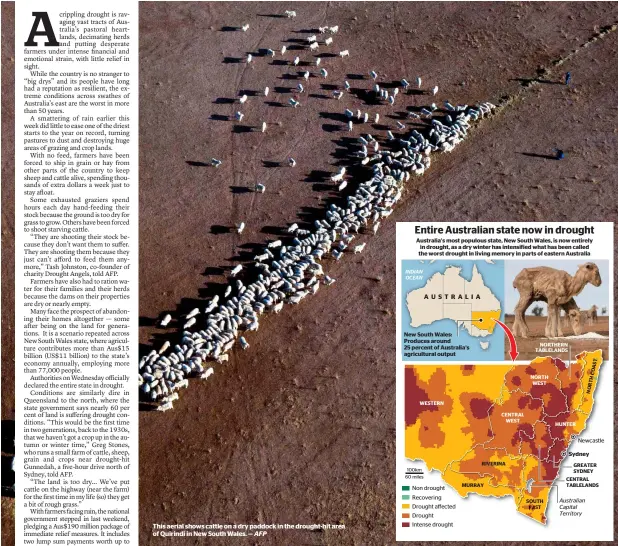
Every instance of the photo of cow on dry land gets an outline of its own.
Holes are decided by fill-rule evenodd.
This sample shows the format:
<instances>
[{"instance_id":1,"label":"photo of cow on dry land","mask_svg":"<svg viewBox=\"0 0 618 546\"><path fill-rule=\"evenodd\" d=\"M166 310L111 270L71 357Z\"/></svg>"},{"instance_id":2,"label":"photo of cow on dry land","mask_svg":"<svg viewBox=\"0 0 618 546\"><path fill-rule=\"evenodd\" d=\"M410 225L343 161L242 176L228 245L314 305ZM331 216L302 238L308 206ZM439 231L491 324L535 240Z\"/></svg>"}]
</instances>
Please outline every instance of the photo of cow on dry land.
<instances>
[{"instance_id":1,"label":"photo of cow on dry land","mask_svg":"<svg viewBox=\"0 0 618 546\"><path fill-rule=\"evenodd\" d=\"M602 349L606 358L609 342L609 318L607 314L599 313L599 309L607 309L608 289L604 282L608 277L607 262L585 263L562 260L539 260L537 264L531 261L509 261L505 272L506 296L506 323L511 329L517 342L519 359L533 358L549 351L550 345L568 352L569 346L572 356L584 350Z\"/></svg>"}]
</instances>

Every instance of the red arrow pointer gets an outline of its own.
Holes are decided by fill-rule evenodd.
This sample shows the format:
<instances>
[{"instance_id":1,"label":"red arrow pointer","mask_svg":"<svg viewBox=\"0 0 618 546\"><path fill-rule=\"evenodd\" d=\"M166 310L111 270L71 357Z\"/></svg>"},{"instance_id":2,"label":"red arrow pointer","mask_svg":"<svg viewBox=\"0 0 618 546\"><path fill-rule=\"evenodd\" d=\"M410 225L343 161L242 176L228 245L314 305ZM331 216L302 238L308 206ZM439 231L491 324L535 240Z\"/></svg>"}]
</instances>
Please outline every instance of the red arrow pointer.
<instances>
[{"instance_id":1,"label":"red arrow pointer","mask_svg":"<svg viewBox=\"0 0 618 546\"><path fill-rule=\"evenodd\" d=\"M502 322L494 318L491 318L502 327L509 340L510 344L510 351L509 353L513 362L518 355L517 346L515 338L511 330Z\"/></svg>"}]
</instances>

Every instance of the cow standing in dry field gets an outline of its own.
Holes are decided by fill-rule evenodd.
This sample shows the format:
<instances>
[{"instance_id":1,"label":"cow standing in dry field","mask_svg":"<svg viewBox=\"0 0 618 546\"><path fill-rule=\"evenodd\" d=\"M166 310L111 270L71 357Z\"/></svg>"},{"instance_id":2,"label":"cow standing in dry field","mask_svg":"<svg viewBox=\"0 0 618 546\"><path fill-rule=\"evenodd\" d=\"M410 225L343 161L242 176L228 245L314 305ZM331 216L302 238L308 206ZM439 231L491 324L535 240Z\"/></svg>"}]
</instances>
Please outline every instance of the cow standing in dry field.
<instances>
[{"instance_id":1,"label":"cow standing in dry field","mask_svg":"<svg viewBox=\"0 0 618 546\"><path fill-rule=\"evenodd\" d=\"M598 322L598 308L595 304L588 310L588 314L589 324L591 325Z\"/></svg>"},{"instance_id":2,"label":"cow standing in dry field","mask_svg":"<svg viewBox=\"0 0 618 546\"><path fill-rule=\"evenodd\" d=\"M525 268L514 278L513 285L520 293L520 298L515 308L515 318L513 328L514 334L526 338L530 332L525 321L525 313L528 307L535 301L545 301L548 305L548 316L545 331L545 336L551 338L564 336L560 325L560 310L564 309L570 319L575 336L581 334L581 327L580 312L573 297L581 293L588 282L596 287L601 286L601 277L596 264L589 262L579 266L574 276L570 275L565 271L543 266L534 268Z\"/></svg>"},{"instance_id":3,"label":"cow standing in dry field","mask_svg":"<svg viewBox=\"0 0 618 546\"><path fill-rule=\"evenodd\" d=\"M594 304L590 309L586 310L580 310L580 320L582 324L591 325L591 326L598 321L598 307ZM567 317L564 317L565 321L568 317L568 314ZM562 325L565 325L564 321Z\"/></svg>"},{"instance_id":4,"label":"cow standing in dry field","mask_svg":"<svg viewBox=\"0 0 618 546\"><path fill-rule=\"evenodd\" d=\"M579 310L575 311L572 315L580 315L576 320L580 325L580 332L581 330L581 325L584 325L588 323L588 310ZM569 312L565 310L565 315L561 317L561 327L565 328L572 324L572 317Z\"/></svg>"}]
</instances>

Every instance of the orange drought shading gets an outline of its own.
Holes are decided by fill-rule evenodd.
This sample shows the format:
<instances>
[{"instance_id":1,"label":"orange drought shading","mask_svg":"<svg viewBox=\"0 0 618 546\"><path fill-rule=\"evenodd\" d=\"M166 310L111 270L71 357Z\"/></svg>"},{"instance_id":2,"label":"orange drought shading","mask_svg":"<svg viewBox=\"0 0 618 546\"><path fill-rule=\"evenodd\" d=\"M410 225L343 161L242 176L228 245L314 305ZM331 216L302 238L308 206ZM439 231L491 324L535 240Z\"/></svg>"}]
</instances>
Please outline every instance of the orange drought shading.
<instances>
[{"instance_id":1,"label":"orange drought shading","mask_svg":"<svg viewBox=\"0 0 618 546\"><path fill-rule=\"evenodd\" d=\"M522 442L521 450L522 454L538 457L540 448L541 458L543 459L547 459L548 451L554 443L548 424L543 421L537 421L534 425L534 435L533 439L529 439L526 441Z\"/></svg>"},{"instance_id":2,"label":"orange drought shading","mask_svg":"<svg viewBox=\"0 0 618 546\"><path fill-rule=\"evenodd\" d=\"M510 455L519 455L521 443L531 441L534 437L534 423L541 420L543 414L541 404L531 398L528 394L513 393L510 397L501 404L495 407L491 417L491 425L494 436L492 440L487 443L487 447L504 448Z\"/></svg>"},{"instance_id":3,"label":"orange drought shading","mask_svg":"<svg viewBox=\"0 0 618 546\"><path fill-rule=\"evenodd\" d=\"M477 473L482 476L488 476L492 478L489 483L493 486L502 485L507 485L519 487L522 481L522 475L524 468L524 462L523 458L509 456L504 449L487 449L482 446L476 446L473 450L467 454L465 458L458 462L454 462L452 467L454 471L469 473Z\"/></svg>"},{"instance_id":4,"label":"orange drought shading","mask_svg":"<svg viewBox=\"0 0 618 546\"><path fill-rule=\"evenodd\" d=\"M427 392L429 401L444 400L444 406L433 406L434 412L430 412L423 413L423 425L419 432L419 440L422 447L439 447L444 444L445 434L442 425L444 417L449 415L452 410L452 400L446 394L446 372L442 369L438 367L432 375L428 383L423 385L426 392Z\"/></svg>"},{"instance_id":5,"label":"orange drought shading","mask_svg":"<svg viewBox=\"0 0 618 546\"><path fill-rule=\"evenodd\" d=\"M406 397L405 403L406 409L405 452L407 458L424 460L430 468L442 471L455 459L460 458L479 441L485 441L491 436L488 417L489 407L500 394L505 376L511 365L473 366L466 367L454 366L411 365L406 367L405 383ZM427 401L443 401L443 405L427 405Z\"/></svg>"},{"instance_id":6,"label":"orange drought shading","mask_svg":"<svg viewBox=\"0 0 618 546\"><path fill-rule=\"evenodd\" d=\"M550 357L537 357L526 366L521 365L513 366L506 376L506 387L510 390L520 390L527 393L531 391L535 381L533 378L540 375L549 375L550 381L554 380L558 372Z\"/></svg>"},{"instance_id":7,"label":"orange drought shading","mask_svg":"<svg viewBox=\"0 0 618 546\"><path fill-rule=\"evenodd\" d=\"M489 331L487 332L492 333L497 323L493 319L500 320L500 309L495 311L471 311L472 324L479 329Z\"/></svg>"},{"instance_id":8,"label":"orange drought shading","mask_svg":"<svg viewBox=\"0 0 618 546\"><path fill-rule=\"evenodd\" d=\"M543 524L547 522L545 514L550 490L550 483L544 482L538 483L538 460L532 457L527 457L527 467L524 473L526 482L531 481L530 492L526 488L523 492L523 497L517 508L520 513Z\"/></svg>"},{"instance_id":9,"label":"orange drought shading","mask_svg":"<svg viewBox=\"0 0 618 546\"><path fill-rule=\"evenodd\" d=\"M582 401L576 409L585 413L591 413L594 400L594 394L598 381L598 375L603 361L601 349L596 351L577 355L578 362L583 362L582 381L582 389L575 397L577 402Z\"/></svg>"},{"instance_id":10,"label":"orange drought shading","mask_svg":"<svg viewBox=\"0 0 618 546\"><path fill-rule=\"evenodd\" d=\"M515 498L517 495L517 489L513 487L507 486L495 485L493 477L489 475L477 474L467 474L456 471L453 467L448 467L443 474L444 481L452 487L464 498L471 493L487 496L501 496L510 495Z\"/></svg>"},{"instance_id":11,"label":"orange drought shading","mask_svg":"<svg viewBox=\"0 0 618 546\"><path fill-rule=\"evenodd\" d=\"M424 460L428 468L441 471L444 481L464 497L472 492L484 496L512 496L520 513L542 524L548 523L545 515L550 491L571 441L584 430L594 403L594 396L603 362L602 351L579 353L570 364L558 358L539 357L524 365L498 366L415 366L414 371L406 375L407 410L416 418L406 422L406 457ZM444 400L443 405L432 406L423 401Z\"/></svg>"},{"instance_id":12,"label":"orange drought shading","mask_svg":"<svg viewBox=\"0 0 618 546\"><path fill-rule=\"evenodd\" d=\"M494 437L493 436L490 419L489 417L493 411L494 404L492 400L484 396L484 394L477 392L465 392L460 395L460 403L464 410L467 421L469 426L462 428L462 432L472 434L472 443L482 443Z\"/></svg>"}]
</instances>

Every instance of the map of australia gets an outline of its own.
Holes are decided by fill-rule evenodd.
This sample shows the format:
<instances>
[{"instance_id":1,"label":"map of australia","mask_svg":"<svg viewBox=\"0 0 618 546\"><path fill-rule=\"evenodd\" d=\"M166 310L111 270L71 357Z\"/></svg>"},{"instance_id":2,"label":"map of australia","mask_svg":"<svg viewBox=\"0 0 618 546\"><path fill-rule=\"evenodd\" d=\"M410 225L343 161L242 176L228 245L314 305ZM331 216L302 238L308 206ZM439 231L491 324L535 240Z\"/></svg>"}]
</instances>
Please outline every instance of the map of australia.
<instances>
[{"instance_id":1,"label":"map of australia","mask_svg":"<svg viewBox=\"0 0 618 546\"><path fill-rule=\"evenodd\" d=\"M470 281L461 276L461 267L448 265L443 273L439 272L432 275L424 286L410 291L406 297L406 304L411 317L411 326L415 328L433 323L443 319L450 319L467 330L469 334L475 337L484 337L492 334L496 324L493 319L500 319L501 305L499 300L485 284L483 278L475 264L472 270Z\"/></svg>"},{"instance_id":2,"label":"map of australia","mask_svg":"<svg viewBox=\"0 0 618 546\"><path fill-rule=\"evenodd\" d=\"M443 480L463 497L474 494L490 497L512 497L517 511L542 524L547 524L546 513L550 490L559 474L561 465L572 440L583 431L592 412L602 359L602 351L581 352L570 365L557 358L538 357L526 365L443 365L405 366L405 455L408 459L424 461L428 469L440 472ZM567 477L566 487L586 487L592 484L585 473Z\"/></svg>"}]
</instances>

